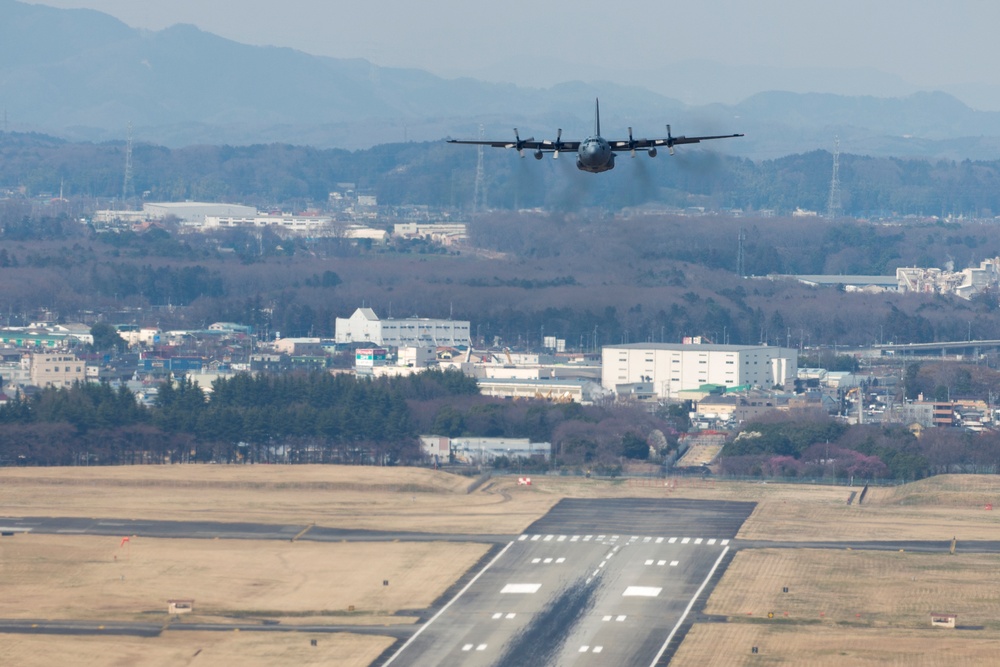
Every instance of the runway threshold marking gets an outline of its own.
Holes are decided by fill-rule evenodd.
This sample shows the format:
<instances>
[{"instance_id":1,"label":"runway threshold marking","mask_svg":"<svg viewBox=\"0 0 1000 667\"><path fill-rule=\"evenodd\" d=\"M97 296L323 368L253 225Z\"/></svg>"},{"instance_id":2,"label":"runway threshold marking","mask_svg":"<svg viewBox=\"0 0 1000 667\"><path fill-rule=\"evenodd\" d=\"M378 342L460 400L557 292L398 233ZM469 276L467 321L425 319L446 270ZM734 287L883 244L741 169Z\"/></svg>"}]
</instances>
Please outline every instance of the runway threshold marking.
<instances>
[{"instance_id":1,"label":"runway threshold marking","mask_svg":"<svg viewBox=\"0 0 1000 667\"><path fill-rule=\"evenodd\" d=\"M492 566L505 554L514 542L512 540L478 573L447 603L425 624L418 629L383 665L389 665L428 627L437 619L487 571Z\"/></svg>"},{"instance_id":2,"label":"runway threshold marking","mask_svg":"<svg viewBox=\"0 0 1000 667\"><path fill-rule=\"evenodd\" d=\"M714 564L698 589L692 597L680 618L664 642L651 663L649 667L655 667L665 652L670 643L680 627L683 624L694 605L696 601L702 593L723 559L729 551L729 547L726 546Z\"/></svg>"}]
</instances>

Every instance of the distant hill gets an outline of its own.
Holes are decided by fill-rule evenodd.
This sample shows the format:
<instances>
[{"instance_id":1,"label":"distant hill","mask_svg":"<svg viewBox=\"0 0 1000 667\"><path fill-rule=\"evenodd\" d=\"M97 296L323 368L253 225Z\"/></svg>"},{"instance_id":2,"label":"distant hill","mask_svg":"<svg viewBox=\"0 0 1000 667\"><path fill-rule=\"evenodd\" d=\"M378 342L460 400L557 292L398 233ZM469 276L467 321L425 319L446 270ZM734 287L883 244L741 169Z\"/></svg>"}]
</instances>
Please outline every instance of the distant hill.
<instances>
[{"instance_id":1,"label":"distant hill","mask_svg":"<svg viewBox=\"0 0 1000 667\"><path fill-rule=\"evenodd\" d=\"M843 150L858 154L990 159L1000 154L1000 113L975 111L945 93L919 93L899 98L851 97L831 94L760 92L738 103L691 106L639 86L605 82L568 82L547 88L521 87L466 78L446 79L418 70L378 67L367 61L318 57L288 48L247 46L184 24L159 31L136 30L105 14L88 10L67 10L0 0L0 99L10 130L47 132L75 140L101 141L122 138L130 121L137 139L173 147L198 144L245 145L276 142L356 149L384 143L435 140L448 136L476 137L481 124L490 136L508 136L515 126L539 139L563 127L566 136L583 136L592 129L594 97L602 97L602 127L606 135L624 134L628 125L640 136L658 135L669 121L677 134L746 131L747 138L710 149L753 158L769 158L821 148L829 151L838 135Z\"/></svg>"}]
</instances>

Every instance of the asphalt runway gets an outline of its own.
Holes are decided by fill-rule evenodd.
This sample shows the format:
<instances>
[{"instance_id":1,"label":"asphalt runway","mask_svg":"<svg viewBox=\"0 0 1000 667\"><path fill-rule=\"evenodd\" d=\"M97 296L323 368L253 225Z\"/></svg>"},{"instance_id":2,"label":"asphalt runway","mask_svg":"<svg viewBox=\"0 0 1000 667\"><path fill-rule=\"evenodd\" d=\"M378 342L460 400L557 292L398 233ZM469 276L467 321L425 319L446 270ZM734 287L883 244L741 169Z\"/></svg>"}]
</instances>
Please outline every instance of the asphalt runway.
<instances>
[{"instance_id":1,"label":"asphalt runway","mask_svg":"<svg viewBox=\"0 0 1000 667\"><path fill-rule=\"evenodd\" d=\"M519 665L656 665L699 598L706 596L740 526L753 509L754 503L740 503L634 499L562 500L547 515L506 546L467 586L382 665L514 666Z\"/></svg>"},{"instance_id":2,"label":"asphalt runway","mask_svg":"<svg viewBox=\"0 0 1000 667\"><path fill-rule=\"evenodd\" d=\"M374 542L383 541L447 541L505 543L511 539L511 535L494 535L361 530L329 528L310 524L293 524L235 523L204 521L174 521L106 519L69 517L0 517L0 534L7 533L34 532L43 534L128 536L181 539L235 539L323 541L327 542L356 541Z\"/></svg>"}]
</instances>

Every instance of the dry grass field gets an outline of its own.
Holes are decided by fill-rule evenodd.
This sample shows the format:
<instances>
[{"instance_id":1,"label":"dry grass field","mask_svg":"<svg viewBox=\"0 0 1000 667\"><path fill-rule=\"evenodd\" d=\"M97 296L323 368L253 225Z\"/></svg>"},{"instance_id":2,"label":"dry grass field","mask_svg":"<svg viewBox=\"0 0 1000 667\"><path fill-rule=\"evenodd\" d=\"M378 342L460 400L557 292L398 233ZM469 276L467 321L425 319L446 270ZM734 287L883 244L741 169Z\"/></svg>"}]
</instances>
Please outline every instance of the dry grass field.
<instances>
[{"instance_id":1,"label":"dry grass field","mask_svg":"<svg viewBox=\"0 0 1000 667\"><path fill-rule=\"evenodd\" d=\"M994 635L1000 628L1000 582L996 578L1000 558L998 554L924 553L822 549L757 549L738 552L706 606L705 612L745 621L764 619L770 611L780 620L795 623L830 622L875 627L887 627L923 630L930 628L929 615L933 612L958 613L960 625L985 627Z\"/></svg>"},{"instance_id":2,"label":"dry grass field","mask_svg":"<svg viewBox=\"0 0 1000 667\"><path fill-rule=\"evenodd\" d=\"M393 642L390 638L349 634L214 632L166 632L155 638L84 636L4 635L0 638L0 664L22 667L50 667L54 665L81 667L180 667L191 665L238 665L242 667L273 667L280 664L301 667L336 665L340 667L367 667ZM315 647L310 644L313 639L318 643Z\"/></svg>"},{"instance_id":3,"label":"dry grass field","mask_svg":"<svg viewBox=\"0 0 1000 667\"><path fill-rule=\"evenodd\" d=\"M137 467L0 469L0 515L29 516L108 517L131 519L202 520L308 525L312 523L339 528L427 532L516 534L547 511L559 497L534 492L535 487L519 487L512 481L506 494L490 488L470 495L465 491L473 479L424 469L333 466L251 466L179 465Z\"/></svg>"},{"instance_id":4,"label":"dry grass field","mask_svg":"<svg viewBox=\"0 0 1000 667\"><path fill-rule=\"evenodd\" d=\"M399 623L408 620L389 616L401 609L427 607L449 587L458 575L472 567L487 551L486 545L463 543L331 543L275 541L131 538L126 544L113 537L27 534L0 539L0 570L4 593L0 598L0 618L89 619L153 622L167 622L167 599L195 599L194 613L180 617L179 622L277 619L284 623Z\"/></svg>"},{"instance_id":5,"label":"dry grass field","mask_svg":"<svg viewBox=\"0 0 1000 667\"><path fill-rule=\"evenodd\" d=\"M673 665L994 665L1000 627L1000 588L991 581L1000 556L962 553L962 540L1000 540L1000 512L984 509L1000 497L1000 477L948 475L899 487L871 489L864 505L846 505L850 489L843 487L724 482L686 478L640 484L627 481L535 476L531 487L518 486L511 476L493 479L471 494L465 493L472 479L429 470L322 466L165 466L124 468L0 469L0 516L55 516L232 521L460 534L518 534L563 498L662 497L751 501L759 503L738 537L773 541L959 540L956 556L834 549L768 549L740 551L710 598L707 613L729 616L729 622L695 625L676 654ZM483 545L455 543L328 543L233 540L165 540L137 537L122 546L119 538L29 534L0 538L0 618L165 620L167 598L195 598L195 614L176 621L315 623L411 623L393 612L426 607L486 552ZM4 635L0 644L0 664L244 664L369 664L393 640L344 634L312 636L304 633L192 633L169 630L157 638ZM953 631L929 628L929 611L958 612L960 624L985 629Z\"/></svg>"},{"instance_id":6,"label":"dry grass field","mask_svg":"<svg viewBox=\"0 0 1000 667\"><path fill-rule=\"evenodd\" d=\"M752 667L782 665L793 667L994 667L1000 654L1000 639L996 635L943 629L920 631L862 628L838 625L787 626L774 623L730 623L726 624L701 624L693 627L670 662L671 667ZM758 646L758 654L751 653L754 646Z\"/></svg>"}]
</instances>

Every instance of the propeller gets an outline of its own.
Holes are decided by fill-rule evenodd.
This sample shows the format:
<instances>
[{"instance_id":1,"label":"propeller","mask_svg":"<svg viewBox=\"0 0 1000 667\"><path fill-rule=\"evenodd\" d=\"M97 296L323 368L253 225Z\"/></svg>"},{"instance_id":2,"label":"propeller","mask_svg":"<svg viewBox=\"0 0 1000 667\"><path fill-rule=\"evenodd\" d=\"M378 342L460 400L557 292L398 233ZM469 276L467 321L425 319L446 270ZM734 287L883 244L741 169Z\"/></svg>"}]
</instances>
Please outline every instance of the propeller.
<instances>
[{"instance_id":1,"label":"propeller","mask_svg":"<svg viewBox=\"0 0 1000 667\"><path fill-rule=\"evenodd\" d=\"M667 134L667 144L668 150L670 155L674 155L674 138L672 137L670 124L666 124Z\"/></svg>"},{"instance_id":2,"label":"propeller","mask_svg":"<svg viewBox=\"0 0 1000 667\"><path fill-rule=\"evenodd\" d=\"M562 129L560 127L557 131L557 139L554 141L549 141L547 140L543 142L547 148L550 147L553 151L553 158L556 159L558 158L560 153L564 146L564 144L561 140Z\"/></svg>"},{"instance_id":3,"label":"propeller","mask_svg":"<svg viewBox=\"0 0 1000 667\"><path fill-rule=\"evenodd\" d=\"M635 158L636 154L635 143L633 136L633 131L631 125L628 129L629 138L628 143L632 159Z\"/></svg>"},{"instance_id":4,"label":"propeller","mask_svg":"<svg viewBox=\"0 0 1000 667\"><path fill-rule=\"evenodd\" d=\"M519 136L518 129L514 128L515 139L515 143L506 145L508 147L515 147L519 153L522 158L525 156L524 151L524 146L529 142L533 141L533 137L523 140Z\"/></svg>"}]
</instances>

